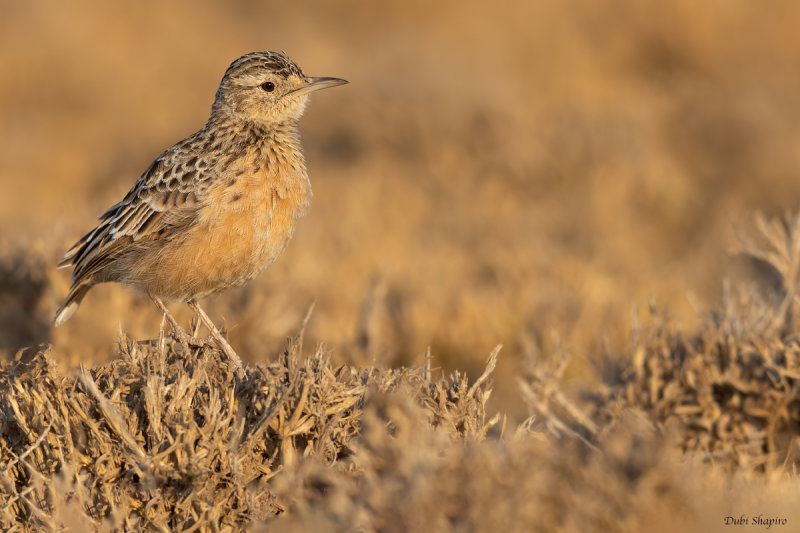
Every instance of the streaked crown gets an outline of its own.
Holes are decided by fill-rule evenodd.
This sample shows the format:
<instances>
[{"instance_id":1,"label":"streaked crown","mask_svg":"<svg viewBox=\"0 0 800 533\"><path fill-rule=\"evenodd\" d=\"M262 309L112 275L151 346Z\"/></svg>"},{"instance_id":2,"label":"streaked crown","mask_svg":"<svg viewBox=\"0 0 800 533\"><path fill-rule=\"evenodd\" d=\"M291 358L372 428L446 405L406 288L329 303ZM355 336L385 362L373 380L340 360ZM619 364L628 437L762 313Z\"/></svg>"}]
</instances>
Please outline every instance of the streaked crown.
<instances>
[{"instance_id":1,"label":"streaked crown","mask_svg":"<svg viewBox=\"0 0 800 533\"><path fill-rule=\"evenodd\" d=\"M284 78L294 75L304 78L306 77L300 67L290 59L283 53L268 51L260 51L246 54L235 60L229 67L223 77L223 83L227 80L253 78L262 76L264 72L271 72Z\"/></svg>"}]
</instances>

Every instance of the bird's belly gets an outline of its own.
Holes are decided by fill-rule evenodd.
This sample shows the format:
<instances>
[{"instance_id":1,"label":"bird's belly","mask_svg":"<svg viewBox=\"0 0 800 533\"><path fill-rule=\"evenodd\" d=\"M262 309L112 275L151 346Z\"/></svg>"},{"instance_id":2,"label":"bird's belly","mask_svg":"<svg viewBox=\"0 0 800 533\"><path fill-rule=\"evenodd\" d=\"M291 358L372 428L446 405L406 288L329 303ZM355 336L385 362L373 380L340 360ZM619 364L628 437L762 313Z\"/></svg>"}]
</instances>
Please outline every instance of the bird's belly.
<instances>
[{"instance_id":1,"label":"bird's belly","mask_svg":"<svg viewBox=\"0 0 800 533\"><path fill-rule=\"evenodd\" d=\"M196 222L181 238L174 241L172 246L163 246L158 252L158 256L146 261L145 269L159 272L158 276L148 276L152 286L143 288L165 298L184 301L202 298L216 292L248 282L274 262L286 247L293 234L297 220L306 210L309 202L308 195L285 195L281 198L271 191L242 195L233 200L206 207Z\"/></svg>"}]
</instances>

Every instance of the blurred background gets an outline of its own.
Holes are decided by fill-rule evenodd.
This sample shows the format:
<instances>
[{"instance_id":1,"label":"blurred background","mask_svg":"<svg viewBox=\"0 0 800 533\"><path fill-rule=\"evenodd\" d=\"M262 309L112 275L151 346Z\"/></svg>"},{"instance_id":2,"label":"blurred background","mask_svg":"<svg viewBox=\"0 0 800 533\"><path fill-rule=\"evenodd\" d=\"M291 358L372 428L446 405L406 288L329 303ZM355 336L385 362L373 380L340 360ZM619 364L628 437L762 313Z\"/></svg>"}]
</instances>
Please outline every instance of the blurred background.
<instances>
[{"instance_id":1,"label":"blurred background","mask_svg":"<svg viewBox=\"0 0 800 533\"><path fill-rule=\"evenodd\" d=\"M756 209L775 214L795 208L800 190L800 4L782 0L763 5L739 0L650 2L569 0L326 2L46 2L0 2L0 350L7 358L24 346L53 343L53 356L66 366L111 359L120 330L141 339L156 337L161 317L148 299L116 284L95 287L66 326L53 331L50 320L69 286L69 272L53 270L58 259L130 186L160 152L205 123L219 80L232 59L252 50L285 50L309 75L345 77L352 84L317 94L300 124L315 198L284 256L248 286L206 300L206 311L230 330L231 343L247 361L274 359L316 300L305 343L325 342L343 363L416 364L430 345L435 366L478 374L494 344L503 343L495 390L497 406L513 412L517 375L525 351L549 351L555 342L588 356L626 344L633 312L654 302L688 325L719 298L723 278L736 272L729 253L734 227ZM173 303L176 315L188 324L189 309Z\"/></svg>"}]
</instances>

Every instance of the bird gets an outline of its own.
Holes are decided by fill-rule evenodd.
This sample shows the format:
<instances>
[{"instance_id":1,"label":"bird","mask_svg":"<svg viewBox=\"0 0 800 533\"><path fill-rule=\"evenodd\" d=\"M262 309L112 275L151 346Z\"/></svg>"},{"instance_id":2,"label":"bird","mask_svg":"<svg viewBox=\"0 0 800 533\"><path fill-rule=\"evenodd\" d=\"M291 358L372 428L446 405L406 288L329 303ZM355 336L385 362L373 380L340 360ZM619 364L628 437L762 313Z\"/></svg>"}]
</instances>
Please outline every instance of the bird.
<instances>
[{"instance_id":1,"label":"bird","mask_svg":"<svg viewBox=\"0 0 800 533\"><path fill-rule=\"evenodd\" d=\"M241 366L241 360L198 303L202 298L249 282L278 258L292 237L298 220L306 214L313 196L297 126L312 92L349 83L342 78L306 76L299 66L283 52L259 51L246 54L232 62L221 79L206 126L162 152L136 181L124 198L99 216L100 223L74 244L57 264L57 268L73 267L71 288L55 315L54 323L57 328L73 315L90 289L98 283L118 282L148 295L169 323L174 335L186 347L203 342L187 333L170 314L163 301L185 302L209 330L214 340L230 359Z\"/></svg>"}]
</instances>

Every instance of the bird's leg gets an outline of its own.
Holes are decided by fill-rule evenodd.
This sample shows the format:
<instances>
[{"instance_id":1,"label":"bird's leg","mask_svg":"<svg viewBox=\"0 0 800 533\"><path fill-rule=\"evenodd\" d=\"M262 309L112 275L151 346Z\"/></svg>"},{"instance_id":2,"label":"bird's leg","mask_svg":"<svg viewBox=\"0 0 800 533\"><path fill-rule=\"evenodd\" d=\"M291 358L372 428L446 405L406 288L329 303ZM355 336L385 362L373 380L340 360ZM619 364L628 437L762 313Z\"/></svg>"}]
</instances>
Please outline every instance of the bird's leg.
<instances>
[{"instance_id":1,"label":"bird's leg","mask_svg":"<svg viewBox=\"0 0 800 533\"><path fill-rule=\"evenodd\" d=\"M201 322L198 317L195 317L193 330L192 334L195 338L199 337L200 329Z\"/></svg>"},{"instance_id":2,"label":"bird's leg","mask_svg":"<svg viewBox=\"0 0 800 533\"><path fill-rule=\"evenodd\" d=\"M161 299L157 296L155 294L149 293L150 298L161 311L165 319L168 321L173 332L176 337L181 343L187 352L188 354L190 352L189 345L201 346L205 344L205 340L191 336L182 328L178 324L174 317L171 315Z\"/></svg>"},{"instance_id":3,"label":"bird's leg","mask_svg":"<svg viewBox=\"0 0 800 533\"><path fill-rule=\"evenodd\" d=\"M191 300L187 302L190 308L196 313L200 320L204 323L219 346L237 368L239 371L244 367L241 360L234 350L208 316L199 306L196 301Z\"/></svg>"}]
</instances>

